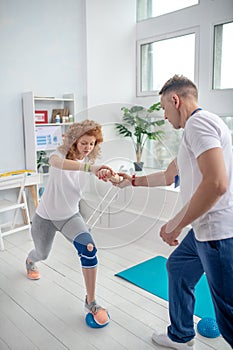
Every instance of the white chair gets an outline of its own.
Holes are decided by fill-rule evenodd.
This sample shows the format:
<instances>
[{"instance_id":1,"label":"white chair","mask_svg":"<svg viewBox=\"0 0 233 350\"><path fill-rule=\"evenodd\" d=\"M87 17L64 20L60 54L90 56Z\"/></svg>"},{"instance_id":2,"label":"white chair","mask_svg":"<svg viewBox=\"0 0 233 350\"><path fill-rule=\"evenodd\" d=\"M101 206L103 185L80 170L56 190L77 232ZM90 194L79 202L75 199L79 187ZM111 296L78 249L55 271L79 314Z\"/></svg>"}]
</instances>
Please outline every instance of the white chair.
<instances>
[{"instance_id":1,"label":"white chair","mask_svg":"<svg viewBox=\"0 0 233 350\"><path fill-rule=\"evenodd\" d=\"M3 177L0 177L0 191L6 191L1 193L0 202L0 213L2 217L5 212L5 216L12 216L12 220L10 222L0 223L0 250L3 251L4 247L3 237L13 233L27 229L31 230L30 229L30 220L25 189L25 182L27 174L16 175ZM9 190L14 189L18 191L16 195L17 198L15 200L11 201L5 197L12 197L14 197L15 193L10 194ZM23 216L23 224L17 224L18 213L22 210ZM6 213L12 211L13 211L13 215L8 214Z\"/></svg>"}]
</instances>

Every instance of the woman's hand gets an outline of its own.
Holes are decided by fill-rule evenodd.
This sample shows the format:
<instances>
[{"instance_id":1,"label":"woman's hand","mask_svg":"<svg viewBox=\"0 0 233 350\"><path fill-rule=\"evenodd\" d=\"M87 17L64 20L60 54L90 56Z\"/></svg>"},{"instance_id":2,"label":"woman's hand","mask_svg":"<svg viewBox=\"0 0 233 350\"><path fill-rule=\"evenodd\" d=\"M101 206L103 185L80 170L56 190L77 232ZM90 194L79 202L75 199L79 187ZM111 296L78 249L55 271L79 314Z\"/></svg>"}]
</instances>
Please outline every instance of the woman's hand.
<instances>
[{"instance_id":1,"label":"woman's hand","mask_svg":"<svg viewBox=\"0 0 233 350\"><path fill-rule=\"evenodd\" d=\"M116 174L116 172L110 167L106 165L91 165L90 167L90 171L96 176L100 179L106 182L108 181L111 176L115 176Z\"/></svg>"},{"instance_id":2,"label":"woman's hand","mask_svg":"<svg viewBox=\"0 0 233 350\"><path fill-rule=\"evenodd\" d=\"M109 181L113 184L117 184L121 182L124 179L116 173L112 173L109 169L105 169L105 168L98 171L98 178L106 182Z\"/></svg>"}]
</instances>

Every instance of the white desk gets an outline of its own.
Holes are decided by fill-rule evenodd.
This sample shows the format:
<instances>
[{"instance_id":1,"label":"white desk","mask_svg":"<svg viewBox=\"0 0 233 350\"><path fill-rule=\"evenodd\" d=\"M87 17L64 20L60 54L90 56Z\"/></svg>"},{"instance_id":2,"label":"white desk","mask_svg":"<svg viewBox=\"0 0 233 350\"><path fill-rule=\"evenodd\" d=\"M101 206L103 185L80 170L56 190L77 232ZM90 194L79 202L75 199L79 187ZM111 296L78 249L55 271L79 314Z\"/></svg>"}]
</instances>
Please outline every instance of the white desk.
<instances>
[{"instance_id":1,"label":"white desk","mask_svg":"<svg viewBox=\"0 0 233 350\"><path fill-rule=\"evenodd\" d=\"M41 176L42 175L38 173L34 173L26 177L25 186L26 187L28 187L30 191L34 202L35 208L37 207L38 203L38 198L36 186L42 182Z\"/></svg>"},{"instance_id":2,"label":"white desk","mask_svg":"<svg viewBox=\"0 0 233 350\"><path fill-rule=\"evenodd\" d=\"M38 203L36 186L41 182L40 174L34 173L26 174L28 173L23 173L23 174L7 176L0 176L0 191L4 191L5 197L0 199L0 214L5 212L14 211L13 221L12 219L10 223L4 223L0 225L0 249L4 251L4 244L2 238L7 235L21 230L30 229L30 220L26 194L24 189L28 187L31 193L35 207L36 207ZM18 190L17 199L11 202L7 197L7 192L13 189ZM23 209L24 224L19 226L16 225L17 219L18 209Z\"/></svg>"},{"instance_id":3,"label":"white desk","mask_svg":"<svg viewBox=\"0 0 233 350\"><path fill-rule=\"evenodd\" d=\"M24 173L26 174L22 174L7 176L0 176L0 189L1 191L1 187L9 185L9 188L12 188L12 184L17 183L19 183L19 187L21 183L23 177L25 177L25 183L24 187L28 187L31 193L33 200L35 208L37 207L38 203L38 197L37 190L36 186L40 184L42 182L41 175L42 174L36 173Z\"/></svg>"}]
</instances>

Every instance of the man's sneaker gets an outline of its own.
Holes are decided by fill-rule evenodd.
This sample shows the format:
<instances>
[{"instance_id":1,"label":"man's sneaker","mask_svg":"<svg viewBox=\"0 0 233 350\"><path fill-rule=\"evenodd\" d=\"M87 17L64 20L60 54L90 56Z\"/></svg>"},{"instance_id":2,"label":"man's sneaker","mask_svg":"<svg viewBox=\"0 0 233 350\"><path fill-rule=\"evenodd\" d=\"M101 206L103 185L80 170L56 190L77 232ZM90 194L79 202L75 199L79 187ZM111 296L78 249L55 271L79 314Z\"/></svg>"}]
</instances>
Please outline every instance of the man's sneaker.
<instances>
[{"instance_id":1,"label":"man's sneaker","mask_svg":"<svg viewBox=\"0 0 233 350\"><path fill-rule=\"evenodd\" d=\"M40 274L38 269L36 265L34 264L36 263L30 262L27 258L26 263L27 277L32 280L36 280L40 279Z\"/></svg>"},{"instance_id":2,"label":"man's sneaker","mask_svg":"<svg viewBox=\"0 0 233 350\"><path fill-rule=\"evenodd\" d=\"M85 304L85 308L87 312L92 314L93 316L94 321L99 325L102 326L104 326L108 324L110 320L109 315L106 309L103 308L96 303L96 301L91 302L89 305L87 301L87 297L86 295Z\"/></svg>"},{"instance_id":3,"label":"man's sneaker","mask_svg":"<svg viewBox=\"0 0 233 350\"><path fill-rule=\"evenodd\" d=\"M161 334L159 332L155 331L152 336L152 341L155 343L164 347L173 349L178 350L193 350L195 349L194 344L194 339L193 339L188 342L184 343L178 343L171 340L165 333Z\"/></svg>"}]
</instances>

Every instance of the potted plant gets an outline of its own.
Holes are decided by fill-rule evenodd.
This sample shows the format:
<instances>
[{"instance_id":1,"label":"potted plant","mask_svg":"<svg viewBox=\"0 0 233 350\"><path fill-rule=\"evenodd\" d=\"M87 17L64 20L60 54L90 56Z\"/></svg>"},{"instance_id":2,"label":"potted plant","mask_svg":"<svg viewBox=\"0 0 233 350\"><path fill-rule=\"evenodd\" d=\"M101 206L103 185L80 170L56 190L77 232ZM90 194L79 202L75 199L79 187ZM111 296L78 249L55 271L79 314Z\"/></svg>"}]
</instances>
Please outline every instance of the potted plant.
<instances>
[{"instance_id":1,"label":"potted plant","mask_svg":"<svg viewBox=\"0 0 233 350\"><path fill-rule=\"evenodd\" d=\"M48 173L49 169L49 158L46 152L42 150L38 152L37 166L37 170L39 173L41 166L42 168L42 172L44 173Z\"/></svg>"},{"instance_id":2,"label":"potted plant","mask_svg":"<svg viewBox=\"0 0 233 350\"><path fill-rule=\"evenodd\" d=\"M154 111L158 111L162 108L159 101L151 106L147 109L144 107L136 105L130 108L122 107L121 109L123 112L123 123L116 123L116 128L119 134L132 139L136 154L136 162L134 162L135 170L137 171L141 171L143 167L143 163L141 160L144 147L147 140L156 140L160 138L164 131L155 129L165 123L164 119L157 120L153 115Z\"/></svg>"}]
</instances>

